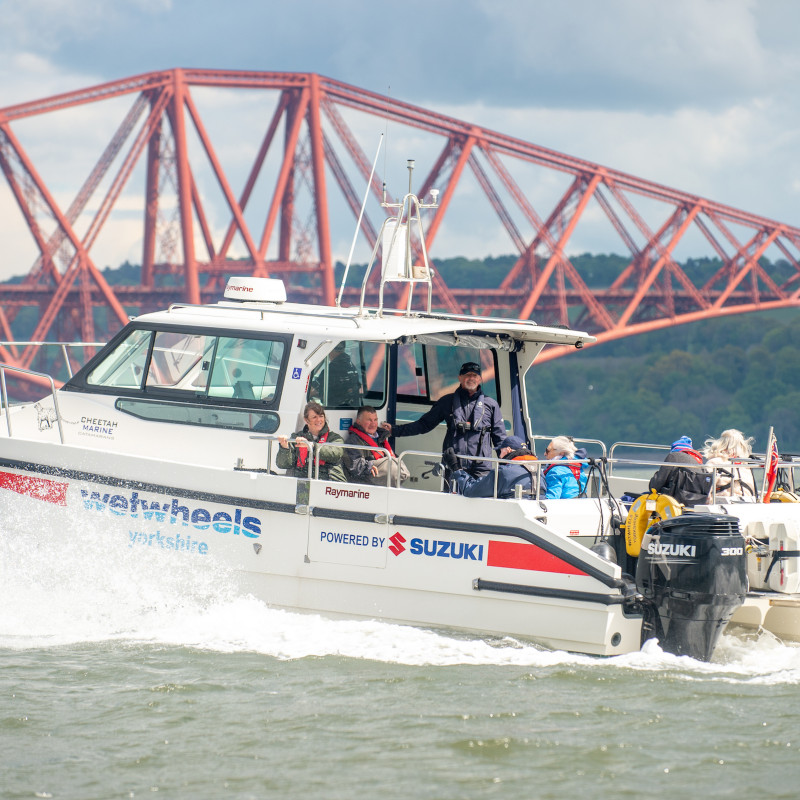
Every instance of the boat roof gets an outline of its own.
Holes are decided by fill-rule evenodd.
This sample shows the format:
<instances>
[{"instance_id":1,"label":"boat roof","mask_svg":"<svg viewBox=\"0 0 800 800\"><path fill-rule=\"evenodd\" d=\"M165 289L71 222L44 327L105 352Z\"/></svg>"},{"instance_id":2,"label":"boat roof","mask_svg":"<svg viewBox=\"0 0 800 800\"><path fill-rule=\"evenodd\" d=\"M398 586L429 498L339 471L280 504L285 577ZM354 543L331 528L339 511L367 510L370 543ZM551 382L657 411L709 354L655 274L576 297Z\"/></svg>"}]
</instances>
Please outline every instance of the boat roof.
<instances>
[{"instance_id":1,"label":"boat roof","mask_svg":"<svg viewBox=\"0 0 800 800\"><path fill-rule=\"evenodd\" d=\"M201 305L173 304L167 310L145 314L136 318L137 322L159 325L188 325L218 330L226 328L280 333L318 335L353 340L393 342L409 342L435 339L437 334L455 338L459 334L474 334L484 337L498 336L498 346L502 348L502 340L573 346L596 341L589 333L566 328L540 326L535 321L441 313L409 312L383 309L380 314L374 309L347 308L290 303L222 301L215 304Z\"/></svg>"}]
</instances>

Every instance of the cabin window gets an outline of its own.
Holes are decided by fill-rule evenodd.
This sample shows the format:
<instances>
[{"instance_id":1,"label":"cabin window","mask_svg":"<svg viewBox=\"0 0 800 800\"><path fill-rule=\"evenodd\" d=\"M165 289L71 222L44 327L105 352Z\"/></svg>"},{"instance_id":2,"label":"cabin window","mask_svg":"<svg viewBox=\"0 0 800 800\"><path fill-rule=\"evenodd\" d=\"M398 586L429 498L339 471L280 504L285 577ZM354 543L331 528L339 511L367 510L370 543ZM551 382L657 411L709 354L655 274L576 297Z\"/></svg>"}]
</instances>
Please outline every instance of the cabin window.
<instances>
[{"instance_id":1,"label":"cabin window","mask_svg":"<svg viewBox=\"0 0 800 800\"><path fill-rule=\"evenodd\" d=\"M148 330L134 329L87 375L86 381L88 385L130 389L137 389L141 388L152 332Z\"/></svg>"},{"instance_id":2,"label":"cabin window","mask_svg":"<svg viewBox=\"0 0 800 800\"><path fill-rule=\"evenodd\" d=\"M275 398L280 377L285 345L283 341L249 339L237 337L220 337L218 343L211 368L208 392L209 397L225 397L246 400L271 401Z\"/></svg>"},{"instance_id":3,"label":"cabin window","mask_svg":"<svg viewBox=\"0 0 800 800\"><path fill-rule=\"evenodd\" d=\"M86 385L116 390L124 389L155 394L161 392L180 393L196 402L209 399L226 399L264 404L277 403L282 383L288 338L259 339L242 336L218 336L203 332L171 329L153 331L139 328L132 330L106 353L101 354L98 362L85 377ZM70 384L80 387L82 378L80 373Z\"/></svg>"},{"instance_id":4,"label":"cabin window","mask_svg":"<svg viewBox=\"0 0 800 800\"><path fill-rule=\"evenodd\" d=\"M404 399L424 400L429 397L427 377L425 369L424 349L421 344L416 344L398 346L397 394Z\"/></svg>"},{"instance_id":5,"label":"cabin window","mask_svg":"<svg viewBox=\"0 0 800 800\"><path fill-rule=\"evenodd\" d=\"M215 337L191 333L167 331L156 332L146 383L147 388L182 389L192 391L204 391L208 373L201 361L209 358L215 344Z\"/></svg>"},{"instance_id":6,"label":"cabin window","mask_svg":"<svg viewBox=\"0 0 800 800\"><path fill-rule=\"evenodd\" d=\"M280 418L276 412L261 412L184 403L124 398L119 398L116 403L116 409L145 420L219 428L250 431L267 434L273 433L278 430Z\"/></svg>"},{"instance_id":7,"label":"cabin window","mask_svg":"<svg viewBox=\"0 0 800 800\"><path fill-rule=\"evenodd\" d=\"M458 389L458 374L462 364L469 361L481 364L483 381L482 386L484 394L500 401L496 376L496 359L494 350L461 347L414 344L405 345L398 347L398 399L406 402L431 404L443 395Z\"/></svg>"},{"instance_id":8,"label":"cabin window","mask_svg":"<svg viewBox=\"0 0 800 800\"><path fill-rule=\"evenodd\" d=\"M386 345L382 343L351 341L342 341L337 344L331 352L313 371L309 382L308 399L319 402L328 409L347 408L357 408L364 403L378 408L385 404L386 396Z\"/></svg>"}]
</instances>

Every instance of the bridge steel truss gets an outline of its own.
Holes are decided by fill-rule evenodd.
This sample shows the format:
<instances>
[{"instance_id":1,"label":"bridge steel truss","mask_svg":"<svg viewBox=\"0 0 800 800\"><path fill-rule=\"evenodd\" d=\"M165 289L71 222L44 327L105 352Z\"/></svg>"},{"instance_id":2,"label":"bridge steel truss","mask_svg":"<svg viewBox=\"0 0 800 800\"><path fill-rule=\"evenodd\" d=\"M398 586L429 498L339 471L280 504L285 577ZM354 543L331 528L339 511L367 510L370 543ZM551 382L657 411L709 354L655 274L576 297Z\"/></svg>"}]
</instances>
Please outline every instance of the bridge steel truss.
<instances>
[{"instance_id":1,"label":"bridge steel truss","mask_svg":"<svg viewBox=\"0 0 800 800\"><path fill-rule=\"evenodd\" d=\"M508 237L517 260L497 288L463 289L449 287L437 272L434 278L434 305L447 311L510 316L583 328L603 341L707 317L797 305L800 297L800 229L736 209L315 74L179 69L150 73L0 109L0 167L39 254L21 283L1 287L0 326L0 360L28 368L34 357L34 345L15 344L14 322L24 308L35 308L37 322L30 340L104 338L126 323L130 315L178 300L195 304L218 298L229 274L283 277L292 299L333 304L336 294L331 237L330 188L357 219L372 164L346 118L353 111L423 132L437 143L438 154L417 192L423 198L433 186L440 190L439 207L427 217L426 242L435 264L436 240L454 197L470 173ZM66 209L61 207L14 130L22 120L128 95L134 100L95 165ZM226 92L244 89L271 92L276 101L243 184L237 188L225 170L194 97L200 87ZM141 276L139 285L108 285L91 251L137 167L143 171ZM590 211L612 225L630 262L608 288L591 288L567 256L571 238ZM672 254L689 232L700 233L722 265L702 281L679 265ZM566 187L550 208L537 210L521 173L525 164L560 175ZM215 232L208 203L196 179L197 150L201 150L224 198L227 225ZM271 199L259 206L250 201L270 153L275 162ZM379 230L368 209L361 220L361 233L372 248ZM311 218L302 221L297 198L304 191L310 195ZM374 175L367 190L376 209L384 190ZM768 251L784 262L781 277L762 258ZM105 330L96 330L99 308L105 309ZM345 303L357 301L357 286L346 290ZM244 247L245 257L232 256L234 240ZM202 146L191 150L190 136Z\"/></svg>"}]
</instances>

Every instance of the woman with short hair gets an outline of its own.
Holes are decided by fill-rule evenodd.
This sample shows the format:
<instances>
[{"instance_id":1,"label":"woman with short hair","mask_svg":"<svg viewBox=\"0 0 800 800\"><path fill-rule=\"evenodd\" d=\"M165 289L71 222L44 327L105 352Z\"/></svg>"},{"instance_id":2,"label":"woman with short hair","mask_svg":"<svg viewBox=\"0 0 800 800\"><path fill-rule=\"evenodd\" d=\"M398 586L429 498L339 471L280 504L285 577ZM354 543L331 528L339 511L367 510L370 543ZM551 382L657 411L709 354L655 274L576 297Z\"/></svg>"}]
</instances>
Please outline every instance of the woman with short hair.
<instances>
[{"instance_id":1,"label":"woman with short hair","mask_svg":"<svg viewBox=\"0 0 800 800\"><path fill-rule=\"evenodd\" d=\"M568 499L578 497L581 491L581 465L576 463L561 465L553 463L543 469L546 490L545 499ZM543 456L545 460L569 460L575 458L576 447L573 441L567 436L556 436L548 445Z\"/></svg>"},{"instance_id":2,"label":"woman with short hair","mask_svg":"<svg viewBox=\"0 0 800 800\"><path fill-rule=\"evenodd\" d=\"M317 446L319 457L319 479L345 482L346 478L342 465L343 449L337 445L344 441L340 435L329 430L324 407L317 402L311 401L304 408L303 415L305 422L303 429L294 433L290 437L278 436L279 448L276 460L277 467L286 470L286 475L298 478L309 478L309 460L314 458L314 445ZM314 477L313 466L310 477Z\"/></svg>"}]
</instances>

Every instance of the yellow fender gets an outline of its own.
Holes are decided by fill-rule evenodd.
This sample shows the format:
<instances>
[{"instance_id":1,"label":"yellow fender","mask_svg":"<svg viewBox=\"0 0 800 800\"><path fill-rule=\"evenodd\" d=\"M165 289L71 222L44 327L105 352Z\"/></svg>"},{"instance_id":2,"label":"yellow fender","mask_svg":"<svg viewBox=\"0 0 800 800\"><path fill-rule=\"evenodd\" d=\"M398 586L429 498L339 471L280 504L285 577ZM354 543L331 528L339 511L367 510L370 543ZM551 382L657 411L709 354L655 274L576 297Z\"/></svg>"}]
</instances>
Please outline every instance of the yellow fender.
<instances>
[{"instance_id":1,"label":"yellow fender","mask_svg":"<svg viewBox=\"0 0 800 800\"><path fill-rule=\"evenodd\" d=\"M655 490L651 490L650 494L641 496L634 501L629 511L624 525L626 550L629 555L638 557L641 549L641 543L646 530L657 522L680 515L684 508L672 497L665 494L658 494Z\"/></svg>"},{"instance_id":2,"label":"yellow fender","mask_svg":"<svg viewBox=\"0 0 800 800\"><path fill-rule=\"evenodd\" d=\"M800 496L795 493L779 489L777 490L773 490L769 496L769 502L782 502L786 503L791 502L800 502Z\"/></svg>"}]
</instances>

